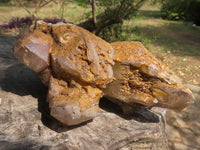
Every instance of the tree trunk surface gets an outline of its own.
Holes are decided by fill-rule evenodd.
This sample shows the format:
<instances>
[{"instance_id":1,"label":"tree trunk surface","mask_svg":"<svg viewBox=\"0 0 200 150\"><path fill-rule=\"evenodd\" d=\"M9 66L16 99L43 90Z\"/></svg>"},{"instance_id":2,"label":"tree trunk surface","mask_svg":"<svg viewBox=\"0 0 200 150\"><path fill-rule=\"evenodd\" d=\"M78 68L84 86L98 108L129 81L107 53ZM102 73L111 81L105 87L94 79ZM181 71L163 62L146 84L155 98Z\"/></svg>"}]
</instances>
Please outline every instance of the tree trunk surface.
<instances>
[{"instance_id":1,"label":"tree trunk surface","mask_svg":"<svg viewBox=\"0 0 200 150\"><path fill-rule=\"evenodd\" d=\"M124 115L118 106L105 99L101 99L100 106L102 110L100 115L94 118L92 121L76 126L69 127L59 122L49 115L48 103L46 101L47 88L40 81L36 74L15 59L12 52L12 45L16 37L8 36L0 36L0 97L0 149L3 150L50 150L67 150L65 149L74 150L115 150L144 149L163 150L168 149L168 147L165 124L165 114L166 110L161 108L152 108L151 110L147 110L139 108L136 108L132 114L128 115Z\"/></svg>"}]
</instances>

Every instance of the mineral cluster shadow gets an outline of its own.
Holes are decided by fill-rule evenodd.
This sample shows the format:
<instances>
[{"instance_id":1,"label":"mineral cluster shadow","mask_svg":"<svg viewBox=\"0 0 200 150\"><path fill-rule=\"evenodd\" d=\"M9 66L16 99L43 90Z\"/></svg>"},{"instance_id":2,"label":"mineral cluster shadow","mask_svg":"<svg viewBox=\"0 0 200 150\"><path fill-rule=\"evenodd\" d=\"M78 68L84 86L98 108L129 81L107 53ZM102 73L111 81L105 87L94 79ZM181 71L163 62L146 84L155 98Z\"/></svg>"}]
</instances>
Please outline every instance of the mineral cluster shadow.
<instances>
[{"instance_id":1,"label":"mineral cluster shadow","mask_svg":"<svg viewBox=\"0 0 200 150\"><path fill-rule=\"evenodd\" d=\"M159 119L158 114L156 114L147 109L140 107L135 107L132 112L128 114L124 114L120 106L114 103L103 97L100 101L100 108L101 108L106 111L109 112L110 112L114 113L123 118L127 120L129 120L133 119L139 122L144 123L158 123L159 121Z\"/></svg>"},{"instance_id":2,"label":"mineral cluster shadow","mask_svg":"<svg viewBox=\"0 0 200 150\"><path fill-rule=\"evenodd\" d=\"M60 122L51 116L48 102L46 100L46 96L49 88L42 84L40 80L34 71L33 71L24 65L19 63L17 64L12 66L5 70L5 78L0 82L1 84L1 88L6 91L14 93L21 96L30 95L38 99L38 111L41 112L41 120L45 126L57 132L64 132L71 129L82 126L82 125L86 124L92 120L90 120L86 122L79 125L70 126L70 127ZM159 119L157 115L146 109L142 108L135 108L131 114L124 114L121 109L118 105L110 101L103 97L100 101L100 108L106 111L114 113L123 118L128 120L133 119L140 122L145 123L155 123L159 122Z\"/></svg>"}]
</instances>

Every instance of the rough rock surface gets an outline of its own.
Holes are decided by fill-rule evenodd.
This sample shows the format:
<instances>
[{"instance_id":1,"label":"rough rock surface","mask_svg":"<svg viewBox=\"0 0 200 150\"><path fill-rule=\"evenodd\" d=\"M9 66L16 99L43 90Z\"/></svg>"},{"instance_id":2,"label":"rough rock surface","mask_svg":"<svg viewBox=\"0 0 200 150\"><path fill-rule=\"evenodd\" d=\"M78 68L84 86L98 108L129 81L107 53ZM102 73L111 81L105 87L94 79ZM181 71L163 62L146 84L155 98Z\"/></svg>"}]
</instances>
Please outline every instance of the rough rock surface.
<instances>
[{"instance_id":1,"label":"rough rock surface","mask_svg":"<svg viewBox=\"0 0 200 150\"><path fill-rule=\"evenodd\" d=\"M69 84L65 81L56 79L56 78L51 77L50 80L50 84L48 93L49 105L51 111L51 115L55 117L55 118L68 125L73 125L81 123L91 119L98 115L100 111L99 106L99 100L102 96L102 92L100 89L91 87L92 86L82 86L76 82L74 81L69 83ZM67 96L67 101L66 99Z\"/></svg>"},{"instance_id":2,"label":"rough rock surface","mask_svg":"<svg viewBox=\"0 0 200 150\"><path fill-rule=\"evenodd\" d=\"M139 42L115 42L110 44L98 37L82 28L72 24L59 23L54 25L46 23L42 21L37 21L35 27L21 33L14 45L14 53L17 58L26 65L37 73L41 79L49 88L48 96L47 98L52 116L63 123L69 125L75 125L89 120L97 116L100 111L98 104L100 98L104 95L109 99L120 105L125 113L129 113L139 104L148 107L156 106L180 110L193 103L194 98L190 90L182 85L172 81L167 68L163 63L158 60ZM113 58L116 64L114 65ZM114 77L113 75L114 68Z\"/></svg>"},{"instance_id":3,"label":"rough rock surface","mask_svg":"<svg viewBox=\"0 0 200 150\"><path fill-rule=\"evenodd\" d=\"M110 103L105 100L100 102L100 106L102 110L101 114L93 119L93 121L79 126L68 127L51 117L46 99L47 89L40 81L36 74L15 59L12 53L12 44L16 38L10 37L0 37L0 84L0 149L3 150L39 150L72 149L76 150L80 149L84 150L107 150L118 149L122 150L129 149L152 149L163 150L167 149L167 145L164 120L165 109L159 108L153 108L153 110L137 109L129 115L123 115L118 106Z\"/></svg>"},{"instance_id":4,"label":"rough rock surface","mask_svg":"<svg viewBox=\"0 0 200 150\"><path fill-rule=\"evenodd\" d=\"M14 45L14 53L17 58L26 65L37 73L45 85L50 86L48 94L48 99L51 115L63 123L69 125L75 125L89 120L96 116L100 111L98 104L100 99L103 95L102 89L113 80L113 71L112 67L113 63L113 49L111 45L105 41L82 28L74 25L61 23L54 25L46 23L42 21L37 21L36 28L25 31L20 34Z\"/></svg>"},{"instance_id":5,"label":"rough rock surface","mask_svg":"<svg viewBox=\"0 0 200 150\"><path fill-rule=\"evenodd\" d=\"M114 50L114 57L115 65L113 66L114 76L117 79L106 86L108 87L104 90L105 97L113 101L118 103L122 103L124 112L127 112L128 109L126 104L130 105L128 106L130 112L131 110L130 106L134 106L135 102L143 105L148 107L155 106L169 108L177 110L180 110L193 103L194 101L194 97L191 91L187 88L180 84L173 81L167 67L162 62L158 60L139 42L115 42L111 44Z\"/></svg>"}]
</instances>

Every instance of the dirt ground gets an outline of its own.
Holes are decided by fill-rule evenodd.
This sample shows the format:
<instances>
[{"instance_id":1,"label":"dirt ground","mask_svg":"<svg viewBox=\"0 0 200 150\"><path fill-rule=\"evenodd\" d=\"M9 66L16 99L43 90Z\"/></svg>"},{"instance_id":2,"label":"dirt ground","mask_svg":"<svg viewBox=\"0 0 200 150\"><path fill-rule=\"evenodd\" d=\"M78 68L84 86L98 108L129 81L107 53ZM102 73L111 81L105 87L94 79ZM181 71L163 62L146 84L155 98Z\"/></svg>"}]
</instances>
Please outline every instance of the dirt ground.
<instances>
[{"instance_id":1,"label":"dirt ground","mask_svg":"<svg viewBox=\"0 0 200 150\"><path fill-rule=\"evenodd\" d=\"M182 82L187 87L192 91L196 99L195 103L190 106L179 112L177 112L170 110L167 111L167 125L169 141L169 145L172 150L189 150L191 149L196 150L200 149L200 139L199 141L200 135L200 110L199 112L200 106L200 61L199 56L182 56L174 55L169 53L161 57L161 58L169 67L172 71L174 73L180 77Z\"/></svg>"},{"instance_id":2,"label":"dirt ground","mask_svg":"<svg viewBox=\"0 0 200 150\"><path fill-rule=\"evenodd\" d=\"M200 44L199 27L195 27L193 30L190 25L189 27L181 23L173 22L168 22L163 20L159 18L149 18L151 19L141 20L139 25L142 31L147 32L146 36L150 35L150 33L160 34L156 40L147 45L148 49L159 59L168 65L170 72L178 76L177 80L181 82L192 91L196 99L195 103L179 112L168 110L166 118L169 146L170 150L199 150L200 148L200 110L199 112L200 106ZM154 36L148 36L151 38Z\"/></svg>"},{"instance_id":3,"label":"dirt ground","mask_svg":"<svg viewBox=\"0 0 200 150\"><path fill-rule=\"evenodd\" d=\"M170 72L178 76L177 80L181 82L192 91L195 97L195 103L179 112L177 112L170 110L167 111L166 121L167 123L167 127L169 146L170 150L199 150L200 148L200 139L199 141L200 135L200 110L199 112L200 106L200 56L195 54L191 52L190 54L182 54L178 53L174 54L169 51L166 53L159 53L153 52L157 57L158 58L168 65ZM200 43L196 42L195 44L200 44Z\"/></svg>"},{"instance_id":4,"label":"dirt ground","mask_svg":"<svg viewBox=\"0 0 200 150\"><path fill-rule=\"evenodd\" d=\"M157 57L158 58L168 65L170 72L178 76L177 80L180 81L187 87L192 91L195 97L195 103L179 112L177 112L170 110L167 111L166 121L167 123L167 127L169 146L170 150L199 150L200 148L200 139L199 141L200 135L200 110L199 112L200 106L200 56L191 52L190 54L172 53L169 51L166 53L154 53ZM200 43L196 42L196 43L190 39L189 41L185 40L188 42L193 42L198 45L199 45L200 48Z\"/></svg>"}]
</instances>

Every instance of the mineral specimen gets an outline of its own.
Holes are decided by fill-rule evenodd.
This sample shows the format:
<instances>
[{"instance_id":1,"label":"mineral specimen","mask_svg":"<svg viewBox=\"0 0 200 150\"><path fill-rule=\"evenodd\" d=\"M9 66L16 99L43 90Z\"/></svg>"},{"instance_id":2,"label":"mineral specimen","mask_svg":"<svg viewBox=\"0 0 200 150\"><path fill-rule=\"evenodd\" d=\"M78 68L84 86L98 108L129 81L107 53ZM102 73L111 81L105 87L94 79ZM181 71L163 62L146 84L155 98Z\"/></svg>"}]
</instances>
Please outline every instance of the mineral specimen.
<instances>
[{"instance_id":1,"label":"mineral specimen","mask_svg":"<svg viewBox=\"0 0 200 150\"><path fill-rule=\"evenodd\" d=\"M155 106L164 107L173 109L180 110L189 105L193 103L194 98L190 90L186 88L182 85L174 82L171 78L171 76L168 72L167 66L158 60L139 42L115 42L111 44L115 51L114 59L115 63L113 67L114 72L114 76L116 80L109 84L108 84L106 89L104 89L104 95L109 99L122 105L123 111L128 113L131 108L126 105L135 106L135 103L138 103L148 107Z\"/></svg>"},{"instance_id":2,"label":"mineral specimen","mask_svg":"<svg viewBox=\"0 0 200 150\"><path fill-rule=\"evenodd\" d=\"M14 54L18 59L37 73L43 83L49 87L47 99L49 103L50 111L51 115L61 122L68 125L75 125L84 122L93 118L100 112L99 105L99 100L103 95L109 99L121 105L124 112L130 112L136 105L136 103L149 107L156 106L177 109L181 109L193 103L193 96L189 89L171 80L166 66L155 58L140 42L116 42L110 44L82 28L72 24L59 23L54 25L46 23L42 21L37 21L36 26L21 33L14 45Z\"/></svg>"},{"instance_id":3,"label":"mineral specimen","mask_svg":"<svg viewBox=\"0 0 200 150\"><path fill-rule=\"evenodd\" d=\"M44 23L43 21L38 21L35 29L26 31L20 35L14 46L14 54L18 59L36 72L44 83L49 86L48 99L51 115L63 123L69 125L74 125L89 120L98 114L100 111L98 104L100 99L103 95L102 89L113 80L113 72L112 65L114 64L113 59L113 47L108 43L89 32L72 24L62 24L64 23L53 25Z\"/></svg>"}]
</instances>

